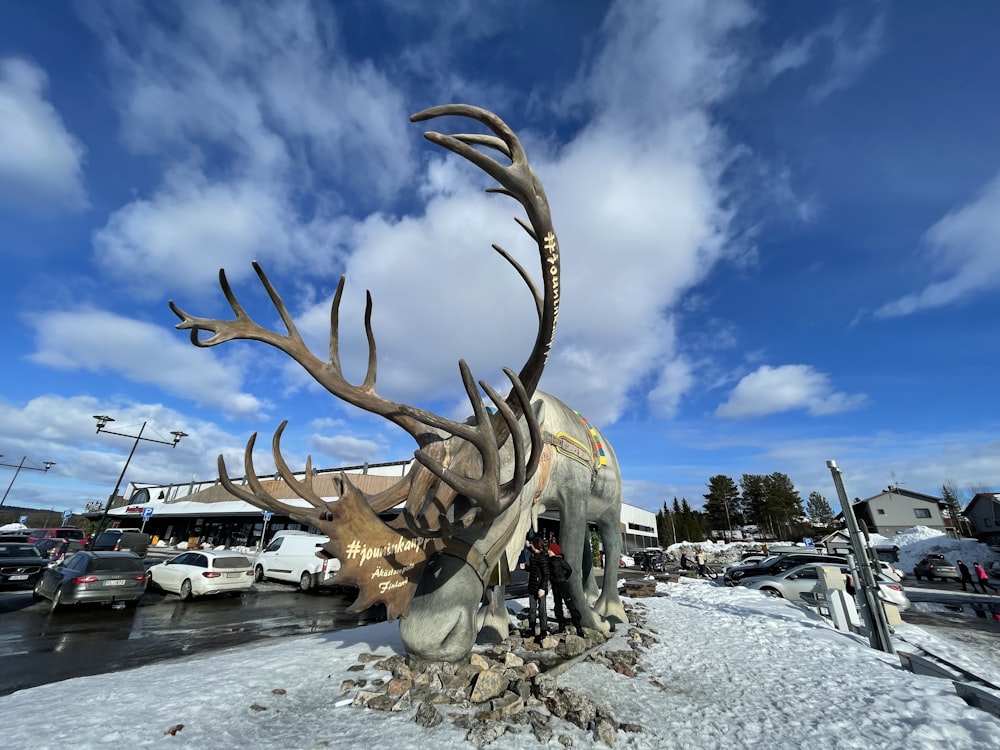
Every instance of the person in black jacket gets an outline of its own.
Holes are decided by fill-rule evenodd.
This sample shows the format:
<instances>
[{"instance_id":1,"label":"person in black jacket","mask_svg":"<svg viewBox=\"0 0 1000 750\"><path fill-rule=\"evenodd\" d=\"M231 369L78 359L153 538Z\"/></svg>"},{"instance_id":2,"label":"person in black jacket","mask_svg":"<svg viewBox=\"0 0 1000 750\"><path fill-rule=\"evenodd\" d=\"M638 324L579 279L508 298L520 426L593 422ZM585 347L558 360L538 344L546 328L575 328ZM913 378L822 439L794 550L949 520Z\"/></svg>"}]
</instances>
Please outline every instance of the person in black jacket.
<instances>
[{"instance_id":1,"label":"person in black jacket","mask_svg":"<svg viewBox=\"0 0 1000 750\"><path fill-rule=\"evenodd\" d=\"M547 635L547 624L546 599L550 578L549 562L546 553L542 548L540 540L536 537L530 541L531 551L526 567L528 573L529 627L530 633L540 639Z\"/></svg>"},{"instance_id":2,"label":"person in black jacket","mask_svg":"<svg viewBox=\"0 0 1000 750\"><path fill-rule=\"evenodd\" d=\"M584 636L581 621L581 613L572 598L568 582L573 570L563 556L559 545L553 540L548 547L550 578L552 587L554 604L553 610L560 631L566 629L566 620L563 607L564 603L570 614L570 618L578 636Z\"/></svg>"}]
</instances>

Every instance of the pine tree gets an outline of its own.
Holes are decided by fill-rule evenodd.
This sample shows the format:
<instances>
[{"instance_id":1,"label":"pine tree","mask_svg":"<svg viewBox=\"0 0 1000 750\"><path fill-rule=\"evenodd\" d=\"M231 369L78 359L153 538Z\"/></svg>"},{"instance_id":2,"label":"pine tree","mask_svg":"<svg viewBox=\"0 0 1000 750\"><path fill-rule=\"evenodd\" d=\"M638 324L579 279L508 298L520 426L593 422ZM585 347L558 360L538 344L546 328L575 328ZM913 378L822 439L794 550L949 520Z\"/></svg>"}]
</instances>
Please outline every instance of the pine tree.
<instances>
[{"instance_id":1,"label":"pine tree","mask_svg":"<svg viewBox=\"0 0 1000 750\"><path fill-rule=\"evenodd\" d=\"M961 503L957 487L954 482L949 481L942 486L942 498L946 506L947 512L952 519L959 534L963 536L972 535L968 533L968 522L962 513Z\"/></svg>"},{"instance_id":2,"label":"pine tree","mask_svg":"<svg viewBox=\"0 0 1000 750\"><path fill-rule=\"evenodd\" d=\"M834 512L828 501L817 490L810 493L806 506L806 514L812 522L829 531L835 524L836 517Z\"/></svg>"},{"instance_id":3,"label":"pine tree","mask_svg":"<svg viewBox=\"0 0 1000 750\"><path fill-rule=\"evenodd\" d=\"M739 502L739 489L734 480L727 476L717 475L710 478L708 485L709 492L704 495L703 516L709 534L714 530L725 530L725 536L731 537L730 533L734 527L740 525Z\"/></svg>"},{"instance_id":4,"label":"pine tree","mask_svg":"<svg viewBox=\"0 0 1000 750\"><path fill-rule=\"evenodd\" d=\"M765 478L767 512L776 534L780 531L785 531L790 536L794 536L800 526L804 515L800 496L791 480L786 474L775 472Z\"/></svg>"},{"instance_id":5,"label":"pine tree","mask_svg":"<svg viewBox=\"0 0 1000 750\"><path fill-rule=\"evenodd\" d=\"M765 477L761 475L744 474L739 482L742 492L741 510L745 521L755 525L762 530L770 525L767 517Z\"/></svg>"}]
</instances>

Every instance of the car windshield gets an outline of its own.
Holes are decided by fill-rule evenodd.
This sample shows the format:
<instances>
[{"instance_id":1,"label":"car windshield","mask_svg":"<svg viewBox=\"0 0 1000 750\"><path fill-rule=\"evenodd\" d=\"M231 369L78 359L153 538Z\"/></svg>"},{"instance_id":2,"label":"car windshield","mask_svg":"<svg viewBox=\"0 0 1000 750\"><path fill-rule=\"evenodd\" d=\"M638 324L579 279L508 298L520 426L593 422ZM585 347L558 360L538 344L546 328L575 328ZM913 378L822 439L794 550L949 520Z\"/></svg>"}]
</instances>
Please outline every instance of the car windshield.
<instances>
[{"instance_id":1,"label":"car windshield","mask_svg":"<svg viewBox=\"0 0 1000 750\"><path fill-rule=\"evenodd\" d=\"M142 561L136 558L124 557L116 557L114 558L95 558L89 567L89 572L143 572L144 568Z\"/></svg>"},{"instance_id":2,"label":"car windshield","mask_svg":"<svg viewBox=\"0 0 1000 750\"><path fill-rule=\"evenodd\" d=\"M215 569L239 569L251 567L251 562L246 557L238 556L217 557L214 562Z\"/></svg>"},{"instance_id":3,"label":"car windshield","mask_svg":"<svg viewBox=\"0 0 1000 750\"><path fill-rule=\"evenodd\" d=\"M39 550L31 544L0 544L0 558L10 558L41 557Z\"/></svg>"}]
</instances>

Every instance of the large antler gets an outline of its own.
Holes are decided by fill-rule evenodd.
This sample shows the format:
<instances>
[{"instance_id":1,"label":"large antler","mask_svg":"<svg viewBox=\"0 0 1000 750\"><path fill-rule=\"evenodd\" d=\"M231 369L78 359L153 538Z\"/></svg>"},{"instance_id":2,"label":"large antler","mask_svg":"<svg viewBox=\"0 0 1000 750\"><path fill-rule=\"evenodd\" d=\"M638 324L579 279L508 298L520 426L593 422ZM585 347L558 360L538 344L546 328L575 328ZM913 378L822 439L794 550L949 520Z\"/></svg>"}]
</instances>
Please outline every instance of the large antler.
<instances>
[{"instance_id":1,"label":"large antler","mask_svg":"<svg viewBox=\"0 0 1000 750\"><path fill-rule=\"evenodd\" d=\"M419 408L387 399L376 393L377 359L375 339L371 325L372 297L367 293L364 325L368 344L367 372L361 384L353 385L344 377L340 359L339 310L346 278L341 278L331 305L329 356L323 361L307 348L278 292L256 260L252 265L284 325L285 334L254 323L235 295L222 269L218 274L221 288L235 316L232 320L195 317L168 303L196 347L212 347L231 340L257 340L277 348L299 363L315 380L337 398L393 422L417 440L416 467L394 487L372 497L365 496L343 476L340 502L328 503L312 487L310 458L304 480L298 480L280 455L280 438L286 422L274 434L273 451L279 474L310 507L291 506L270 495L256 479L252 458L255 435L247 442L244 464L249 490L235 485L229 478L220 455L220 479L231 493L257 506L283 513L329 532L329 552L344 561L352 543L337 526L350 527L345 515L352 507L356 516L372 517L405 501L400 520L384 531L410 539L438 537L498 516L514 502L539 464L542 435L529 405L550 351L558 315L560 275L559 251L544 190L530 167L519 139L499 117L479 107L457 104L429 108L410 117L415 123L449 115L470 118L487 126L494 135L425 133L426 138L468 160L500 183L487 191L513 196L526 210L527 221L516 219L537 245L542 267L541 292L524 269L506 250L494 244L493 248L514 267L534 297L539 324L534 346L519 373L504 369L513 387L505 398L483 381L477 383L496 409L489 415L468 365L460 360L460 374L475 415L466 423L455 422ZM515 463L512 476L502 484L500 448L511 439ZM472 506L460 519L448 518L457 495L467 498ZM511 161L507 165L476 148L492 149ZM519 423L524 419L531 445L527 451ZM459 438L457 450L441 433ZM357 510L362 499L368 510ZM344 579L353 576L348 565Z\"/></svg>"}]
</instances>

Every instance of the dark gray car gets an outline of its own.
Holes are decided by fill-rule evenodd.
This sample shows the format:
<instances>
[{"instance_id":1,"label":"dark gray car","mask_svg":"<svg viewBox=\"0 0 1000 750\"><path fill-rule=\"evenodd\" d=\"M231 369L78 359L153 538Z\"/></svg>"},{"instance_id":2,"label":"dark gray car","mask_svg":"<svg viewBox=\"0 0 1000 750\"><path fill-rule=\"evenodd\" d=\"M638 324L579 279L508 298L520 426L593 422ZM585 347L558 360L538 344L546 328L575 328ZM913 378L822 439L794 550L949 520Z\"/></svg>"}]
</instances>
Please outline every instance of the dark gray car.
<instances>
[{"instance_id":1,"label":"dark gray car","mask_svg":"<svg viewBox=\"0 0 1000 750\"><path fill-rule=\"evenodd\" d=\"M26 542L10 542L2 541L0 545L0 590L21 590L32 589L48 563L34 545Z\"/></svg>"},{"instance_id":2,"label":"dark gray car","mask_svg":"<svg viewBox=\"0 0 1000 750\"><path fill-rule=\"evenodd\" d=\"M34 600L49 599L53 611L63 605L86 603L122 603L134 607L145 591L149 577L141 558L132 552L102 552L80 551L44 571L33 589Z\"/></svg>"},{"instance_id":3,"label":"dark gray car","mask_svg":"<svg viewBox=\"0 0 1000 750\"><path fill-rule=\"evenodd\" d=\"M150 541L150 536L135 529L108 529L98 535L90 549L94 551L131 551L141 557L146 557Z\"/></svg>"},{"instance_id":4,"label":"dark gray car","mask_svg":"<svg viewBox=\"0 0 1000 750\"><path fill-rule=\"evenodd\" d=\"M785 553L769 557L755 564L738 566L728 569L724 575L724 582L731 587L737 585L745 578L776 575L799 565L810 563L845 564L847 559L842 556L825 555L812 553Z\"/></svg>"}]
</instances>

